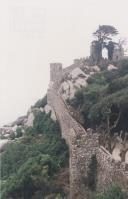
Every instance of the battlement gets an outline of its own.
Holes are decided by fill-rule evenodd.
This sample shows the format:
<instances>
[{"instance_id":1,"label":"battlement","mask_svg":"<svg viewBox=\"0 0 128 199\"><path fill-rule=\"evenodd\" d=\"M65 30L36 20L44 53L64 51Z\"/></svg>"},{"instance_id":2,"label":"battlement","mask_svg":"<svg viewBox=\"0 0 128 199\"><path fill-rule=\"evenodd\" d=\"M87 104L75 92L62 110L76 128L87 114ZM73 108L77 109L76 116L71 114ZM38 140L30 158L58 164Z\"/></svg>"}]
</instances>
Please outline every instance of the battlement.
<instances>
[{"instance_id":1,"label":"battlement","mask_svg":"<svg viewBox=\"0 0 128 199\"><path fill-rule=\"evenodd\" d=\"M83 63L84 61L85 63L85 58L81 58L79 59L75 59L73 60L73 64L69 66L68 66L65 68L62 67L62 63L51 63L50 66L50 81L58 83L60 83L63 78L65 75L65 74L69 73L76 68L81 66Z\"/></svg>"}]
</instances>

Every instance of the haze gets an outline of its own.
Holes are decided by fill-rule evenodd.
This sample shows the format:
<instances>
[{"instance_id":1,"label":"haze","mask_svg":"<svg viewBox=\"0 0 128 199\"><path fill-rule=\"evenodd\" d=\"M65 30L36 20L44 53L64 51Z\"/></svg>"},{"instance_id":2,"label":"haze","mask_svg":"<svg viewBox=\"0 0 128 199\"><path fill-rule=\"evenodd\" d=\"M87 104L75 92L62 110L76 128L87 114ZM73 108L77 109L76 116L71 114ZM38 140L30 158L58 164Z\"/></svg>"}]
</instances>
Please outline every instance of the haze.
<instances>
[{"instance_id":1,"label":"haze","mask_svg":"<svg viewBox=\"0 0 128 199\"><path fill-rule=\"evenodd\" d=\"M6 124L13 121L18 117L24 115L32 104L34 104L37 100L45 95L49 81L49 62L62 62L64 67L72 64L74 58L85 57L89 55L89 46L92 39L92 32L94 32L99 25L105 24L114 25L119 31L121 36L127 37L128 33L128 21L127 23L128 15L128 5L127 0L109 0L105 1L101 0L48 0L1 0L0 3L0 125Z\"/></svg>"}]
</instances>

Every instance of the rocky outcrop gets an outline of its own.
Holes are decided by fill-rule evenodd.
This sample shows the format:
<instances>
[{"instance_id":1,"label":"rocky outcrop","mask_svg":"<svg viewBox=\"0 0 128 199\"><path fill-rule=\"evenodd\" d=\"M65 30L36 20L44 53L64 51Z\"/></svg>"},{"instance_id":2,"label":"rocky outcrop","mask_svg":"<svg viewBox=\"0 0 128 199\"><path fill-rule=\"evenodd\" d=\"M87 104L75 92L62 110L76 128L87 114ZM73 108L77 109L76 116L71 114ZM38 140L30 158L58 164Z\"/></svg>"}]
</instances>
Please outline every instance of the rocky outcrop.
<instances>
[{"instance_id":1,"label":"rocky outcrop","mask_svg":"<svg viewBox=\"0 0 128 199\"><path fill-rule=\"evenodd\" d=\"M36 108L37 107L32 107L28 110L27 115L19 117L18 119L11 123L0 128L0 135L1 139L8 141L8 138L9 140L12 134L16 136L17 136L17 128L21 128L22 133L24 134L24 129L27 127L33 127L33 123L35 118L35 113L40 112L40 111L45 113L47 114L51 113L50 116L53 121L56 121L56 115L54 111L50 105L46 104L44 107Z\"/></svg>"},{"instance_id":2,"label":"rocky outcrop","mask_svg":"<svg viewBox=\"0 0 128 199\"><path fill-rule=\"evenodd\" d=\"M17 120L10 124L11 128L12 127L16 125L19 126L24 125L27 120L27 116L25 115L26 116L22 116L17 119Z\"/></svg>"},{"instance_id":3,"label":"rocky outcrop","mask_svg":"<svg viewBox=\"0 0 128 199\"><path fill-rule=\"evenodd\" d=\"M112 184L116 184L120 186L123 190L127 190L128 192L128 165L124 162L114 160L112 156L104 147L100 147L97 154L98 169L97 174L97 187L98 191L102 191Z\"/></svg>"},{"instance_id":4,"label":"rocky outcrop","mask_svg":"<svg viewBox=\"0 0 128 199\"><path fill-rule=\"evenodd\" d=\"M34 118L34 113L32 112L31 111L28 115L27 122L25 124L26 126L31 127L33 126L33 122L35 117Z\"/></svg>"},{"instance_id":5,"label":"rocky outcrop","mask_svg":"<svg viewBox=\"0 0 128 199\"><path fill-rule=\"evenodd\" d=\"M0 140L0 153L4 151L6 147L9 142L9 140L7 139L2 139L4 140Z\"/></svg>"},{"instance_id":6,"label":"rocky outcrop","mask_svg":"<svg viewBox=\"0 0 128 199\"><path fill-rule=\"evenodd\" d=\"M88 85L87 80L91 75L96 73L100 72L100 68L97 66L89 66L85 65L77 60L77 62L73 65L68 68L71 70L69 70L65 68L60 76L62 77L62 81L60 81L60 87L59 89L63 98L66 100L68 99L72 99L74 97L76 90L80 88L85 87ZM76 63L78 63L77 67L76 68ZM55 80L54 78L53 81ZM74 65L74 69L73 67ZM57 77L56 78L57 80Z\"/></svg>"}]
</instances>

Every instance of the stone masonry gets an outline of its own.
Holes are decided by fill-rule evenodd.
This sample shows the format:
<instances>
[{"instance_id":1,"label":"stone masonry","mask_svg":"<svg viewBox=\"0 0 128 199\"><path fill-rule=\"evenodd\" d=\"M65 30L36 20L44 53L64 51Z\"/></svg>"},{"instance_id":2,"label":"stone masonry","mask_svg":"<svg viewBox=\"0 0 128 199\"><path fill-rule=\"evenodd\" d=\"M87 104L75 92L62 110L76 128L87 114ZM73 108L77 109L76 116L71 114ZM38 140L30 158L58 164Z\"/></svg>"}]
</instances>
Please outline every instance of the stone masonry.
<instances>
[{"instance_id":1,"label":"stone masonry","mask_svg":"<svg viewBox=\"0 0 128 199\"><path fill-rule=\"evenodd\" d=\"M87 181L89 176L88 175L90 168L89 166L93 157L95 156L97 160L97 172L96 181L97 179L96 187L97 191L103 191L111 183L119 182L117 183L122 186L126 190L128 190L128 180L126 171L126 167L127 166L113 160L111 155L104 148L99 146L98 134L92 132L91 130L87 131L75 120L71 114L69 109L66 103L62 97L59 90L61 82L63 78L64 73L62 68L62 64L59 63L50 65L50 72L51 80L47 95L48 104L54 109L57 119L60 124L62 136L66 141L69 147L70 155L70 194L69 199L91 199L91 195L87 193L92 192L88 186L88 182ZM74 67L69 67L70 69ZM76 64L73 66L76 67ZM67 70L68 72L68 67Z\"/></svg>"}]
</instances>

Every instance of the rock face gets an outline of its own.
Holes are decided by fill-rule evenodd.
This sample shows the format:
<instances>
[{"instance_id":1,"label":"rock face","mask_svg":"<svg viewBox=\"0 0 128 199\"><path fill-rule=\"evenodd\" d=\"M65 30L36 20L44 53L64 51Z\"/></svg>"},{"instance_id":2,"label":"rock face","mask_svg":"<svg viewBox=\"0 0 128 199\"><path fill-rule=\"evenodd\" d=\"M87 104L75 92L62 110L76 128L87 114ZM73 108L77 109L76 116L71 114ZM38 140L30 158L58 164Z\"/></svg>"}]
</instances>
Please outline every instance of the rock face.
<instances>
[{"instance_id":1,"label":"rock face","mask_svg":"<svg viewBox=\"0 0 128 199\"><path fill-rule=\"evenodd\" d=\"M127 150L125 157L125 161L128 165L128 152Z\"/></svg>"},{"instance_id":2,"label":"rock face","mask_svg":"<svg viewBox=\"0 0 128 199\"><path fill-rule=\"evenodd\" d=\"M100 72L100 68L97 66L92 66L92 67L81 65L81 68L77 67L76 66L76 60L75 63L74 68L73 70L73 66L71 71L70 69L68 73L67 71L69 70L66 71L66 78L65 76L63 83L62 81L62 84L60 80L61 85L60 87L60 91L62 96L65 100L70 99L72 99L73 98L75 93L77 89L84 87L86 87L88 83L87 84L87 80L92 74ZM77 61L79 64L78 60Z\"/></svg>"},{"instance_id":3,"label":"rock face","mask_svg":"<svg viewBox=\"0 0 128 199\"><path fill-rule=\"evenodd\" d=\"M34 117L34 113L33 112L29 112L31 113L29 114L27 119L26 126L31 127L33 126Z\"/></svg>"},{"instance_id":4,"label":"rock face","mask_svg":"<svg viewBox=\"0 0 128 199\"><path fill-rule=\"evenodd\" d=\"M128 152L127 154L128 150L128 141L126 140L122 140L118 135L115 140L114 149L113 147L112 155L114 159L120 161L124 161L126 164L128 161L128 156L127 158Z\"/></svg>"},{"instance_id":5,"label":"rock face","mask_svg":"<svg viewBox=\"0 0 128 199\"><path fill-rule=\"evenodd\" d=\"M5 148L9 141L6 139L2 140L0 140L0 153L4 151Z\"/></svg>"},{"instance_id":6,"label":"rock face","mask_svg":"<svg viewBox=\"0 0 128 199\"><path fill-rule=\"evenodd\" d=\"M8 139L10 139L11 134L15 134L16 137L17 134L16 130L20 127L22 131L23 134L24 132L24 128L29 127L33 127L33 124L35 117L34 113L37 112L42 111L40 112L45 112L46 114L51 113L51 118L54 122L55 121L57 120L56 115L54 111L50 105L46 104L44 108L40 107L41 108L37 108L31 107L28 111L27 115L25 116L20 117L16 120L10 124L8 125L6 125L0 128L0 135L3 141L4 140L8 141Z\"/></svg>"},{"instance_id":7,"label":"rock face","mask_svg":"<svg viewBox=\"0 0 128 199\"><path fill-rule=\"evenodd\" d=\"M11 125L12 127L16 125L19 126L24 125L27 120L27 116L26 115L24 116L19 117L16 121L14 121Z\"/></svg>"},{"instance_id":8,"label":"rock face","mask_svg":"<svg viewBox=\"0 0 128 199\"><path fill-rule=\"evenodd\" d=\"M0 128L0 135L2 139L10 139L10 137L13 133L14 134L16 135L16 131L18 127L22 128L25 124L27 121L27 116L22 116L20 117L16 120L10 124L4 126ZM23 133L23 130L22 131Z\"/></svg>"},{"instance_id":9,"label":"rock face","mask_svg":"<svg viewBox=\"0 0 128 199\"><path fill-rule=\"evenodd\" d=\"M118 68L112 65L109 65L108 68L109 71L114 70L116 70Z\"/></svg>"},{"instance_id":10,"label":"rock face","mask_svg":"<svg viewBox=\"0 0 128 199\"><path fill-rule=\"evenodd\" d=\"M47 104L44 108L45 113L47 114L51 112L51 119L54 121L58 120L56 118L56 117L55 113L51 106Z\"/></svg>"},{"instance_id":11,"label":"rock face","mask_svg":"<svg viewBox=\"0 0 128 199\"><path fill-rule=\"evenodd\" d=\"M8 139L13 132L15 132L15 128L14 130L13 127L9 126L3 126L5 127L1 127L0 130L0 134L1 138L6 139Z\"/></svg>"},{"instance_id":12,"label":"rock face","mask_svg":"<svg viewBox=\"0 0 128 199\"><path fill-rule=\"evenodd\" d=\"M117 143L112 153L113 158L116 160L121 161L120 152L121 152L121 148L122 148L121 144Z\"/></svg>"},{"instance_id":13,"label":"rock face","mask_svg":"<svg viewBox=\"0 0 128 199\"><path fill-rule=\"evenodd\" d=\"M50 69L51 73L51 82L47 94L48 103L54 110L61 127L62 136L66 141L69 147L70 153L70 199L91 199L91 193L93 192L89 184L89 180L93 175L93 179L96 183L95 187L95 191L103 191L112 183L116 183L124 189L128 191L128 186L127 165L124 163L115 161L110 153L105 149L99 145L99 141L97 133L92 133L91 129L86 132L84 128L73 118L67 105L64 96L64 94L69 88L67 84L63 84L64 92L62 91L62 81L65 76L65 70L67 75L69 70L69 75L76 79L80 75L81 71L76 69L76 68L80 66L75 63L74 68L72 67L62 70L62 64L60 68L57 64L52 64ZM95 172L91 170L92 161L95 161ZM94 71L99 69L98 68L93 69L89 72L92 74L96 72ZM53 74L57 74L54 80L52 73L53 69ZM73 70L75 69L75 72L71 72L71 68ZM87 77L82 72L82 76ZM71 79L67 81L72 81ZM66 94L69 95L69 93Z\"/></svg>"},{"instance_id":14,"label":"rock face","mask_svg":"<svg viewBox=\"0 0 128 199\"><path fill-rule=\"evenodd\" d=\"M80 76L86 77L85 73L79 68L78 67L76 68L70 72L70 75L72 79L76 79L79 75Z\"/></svg>"},{"instance_id":15,"label":"rock face","mask_svg":"<svg viewBox=\"0 0 128 199\"><path fill-rule=\"evenodd\" d=\"M100 147L97 154L97 160L98 164L97 171L97 188L99 191L103 191L105 189L113 183L114 184L118 184L124 190L128 191L128 177L127 164L123 162L117 161L113 159L111 154L105 149L102 147Z\"/></svg>"}]
</instances>

